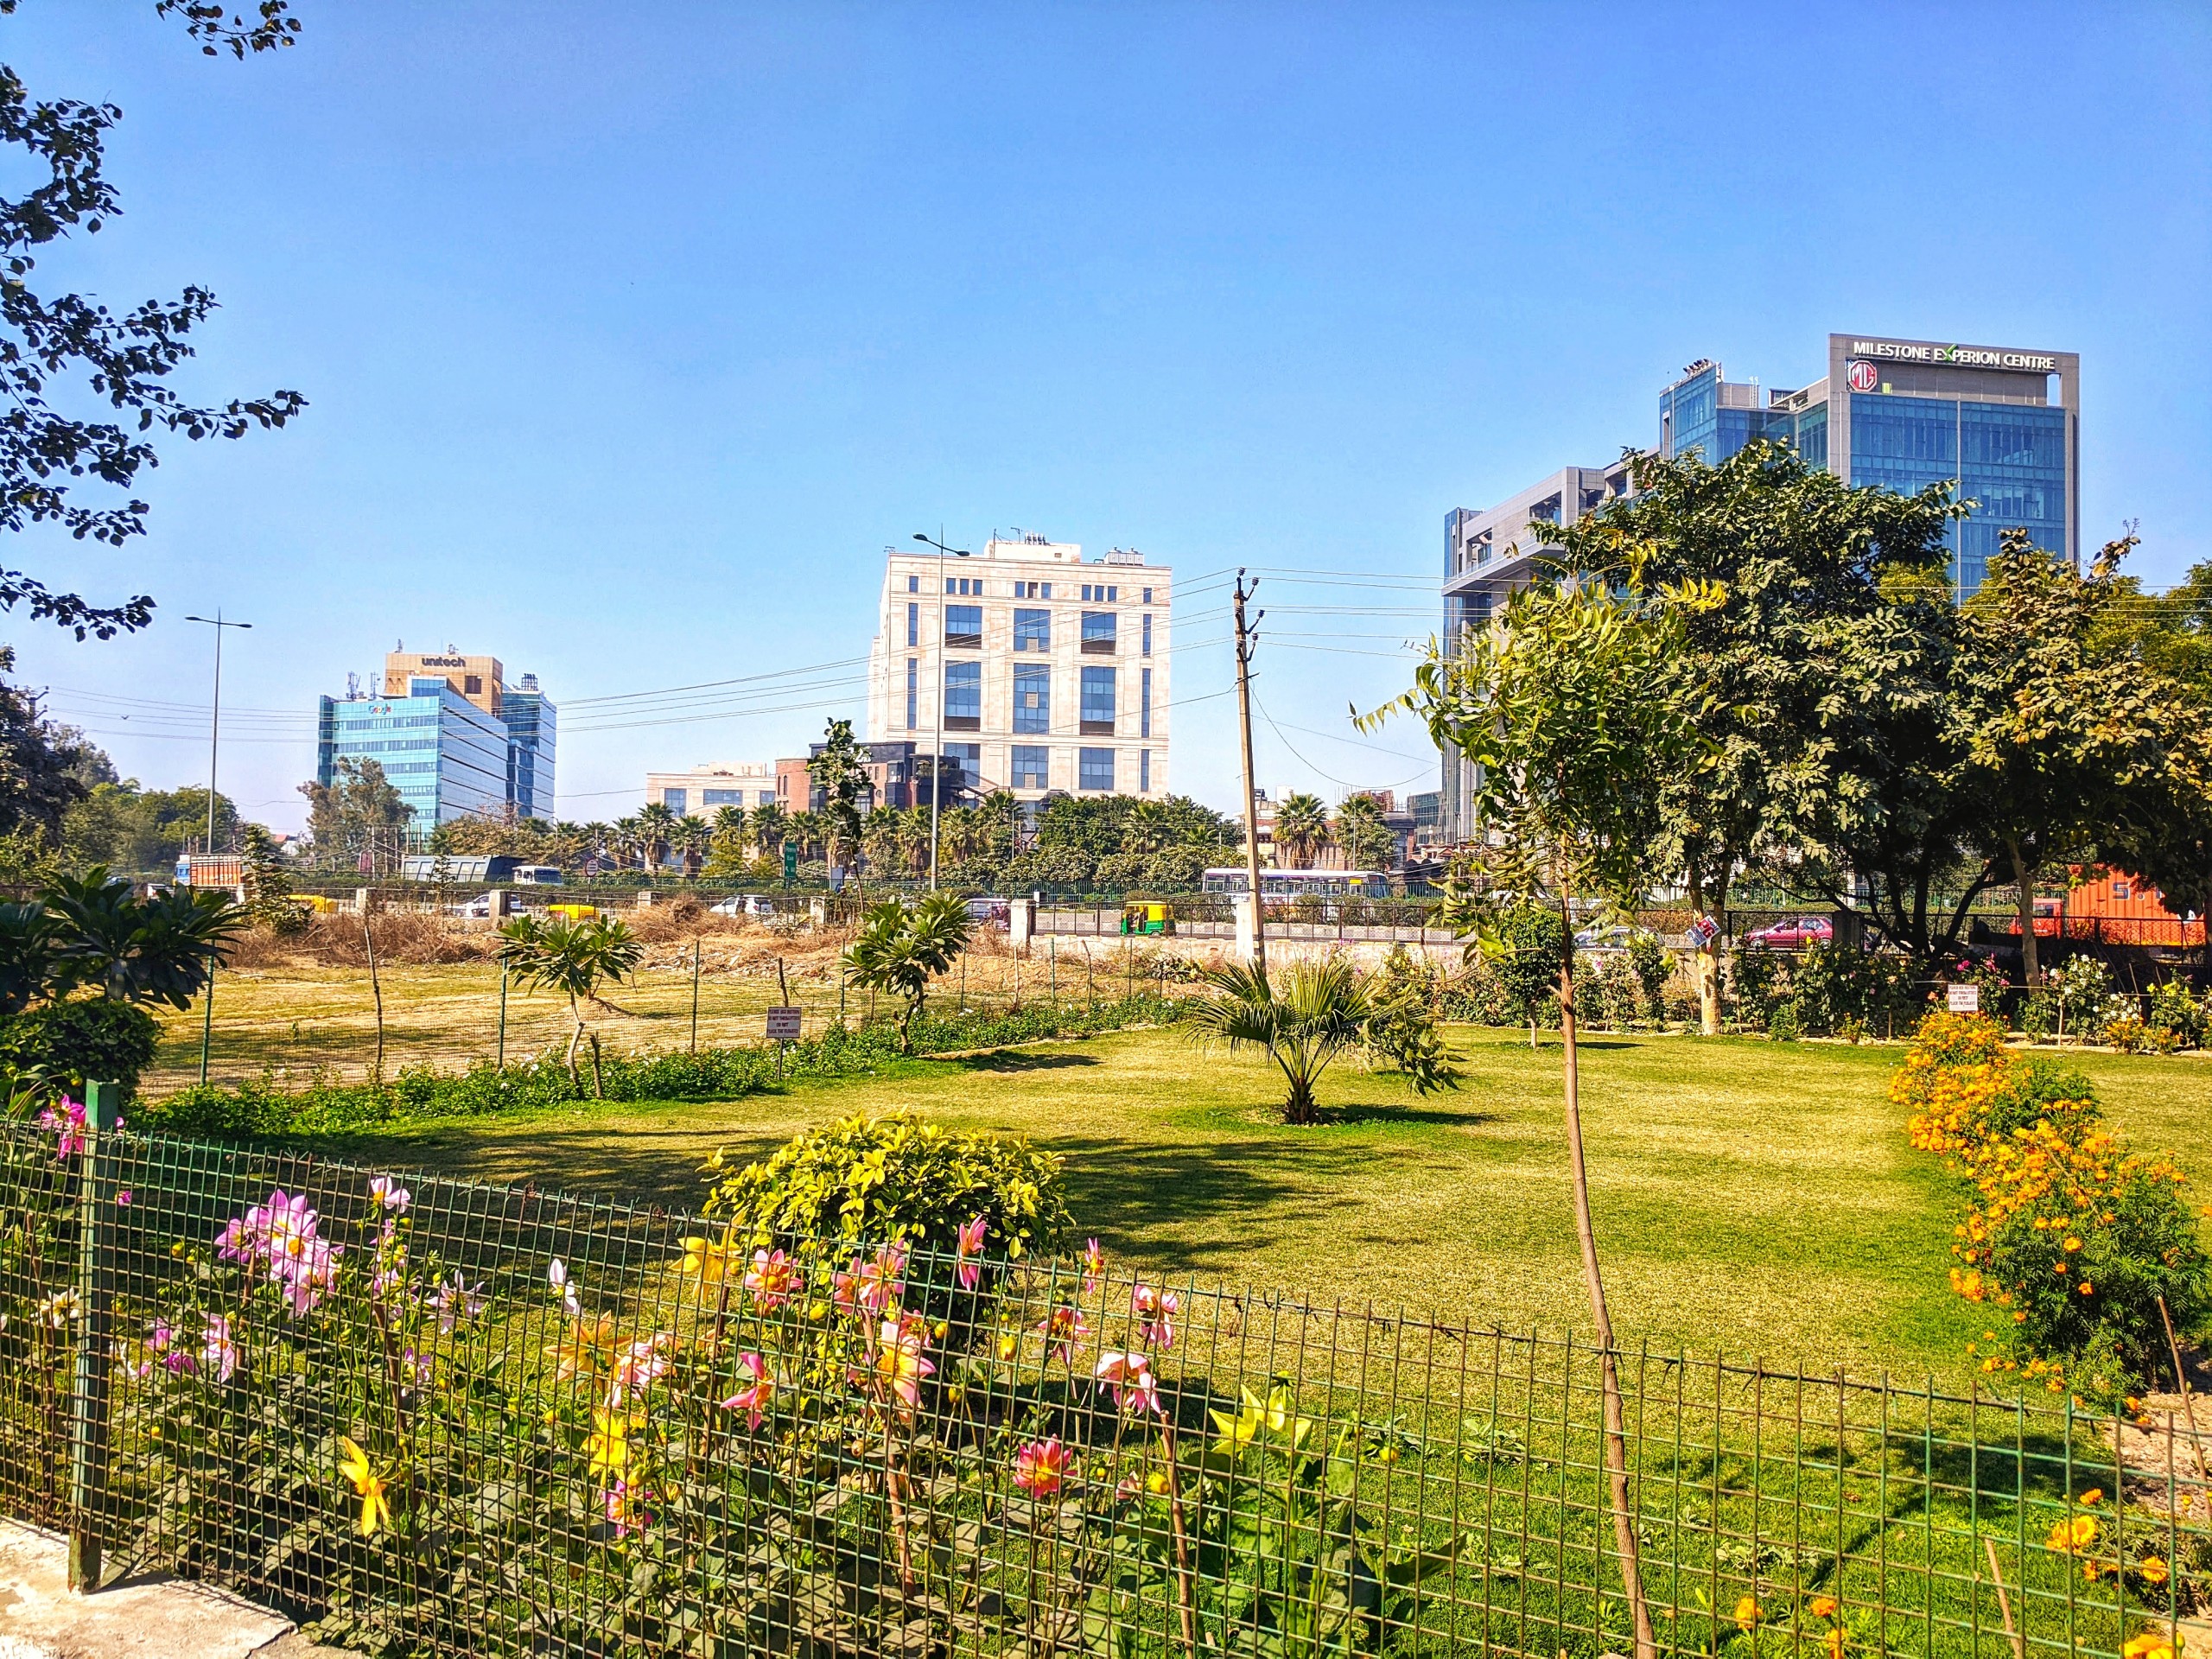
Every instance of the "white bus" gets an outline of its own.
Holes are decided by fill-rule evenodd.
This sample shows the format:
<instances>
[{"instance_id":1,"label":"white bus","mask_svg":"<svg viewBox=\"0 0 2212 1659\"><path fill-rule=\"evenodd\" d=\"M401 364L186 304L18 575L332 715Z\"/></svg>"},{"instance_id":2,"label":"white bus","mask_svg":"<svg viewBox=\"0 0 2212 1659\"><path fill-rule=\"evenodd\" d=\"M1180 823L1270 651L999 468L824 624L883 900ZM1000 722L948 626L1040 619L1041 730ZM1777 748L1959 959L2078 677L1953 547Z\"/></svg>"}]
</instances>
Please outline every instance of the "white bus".
<instances>
[{"instance_id":1,"label":"white bus","mask_svg":"<svg viewBox=\"0 0 2212 1659\"><path fill-rule=\"evenodd\" d=\"M1289 900L1302 898L1389 898L1392 894L1387 873L1368 870L1274 869L1263 867L1261 872L1262 893L1265 900ZM1249 891L1248 871L1242 867L1206 869L1202 875L1202 891L1206 893L1243 894Z\"/></svg>"}]
</instances>

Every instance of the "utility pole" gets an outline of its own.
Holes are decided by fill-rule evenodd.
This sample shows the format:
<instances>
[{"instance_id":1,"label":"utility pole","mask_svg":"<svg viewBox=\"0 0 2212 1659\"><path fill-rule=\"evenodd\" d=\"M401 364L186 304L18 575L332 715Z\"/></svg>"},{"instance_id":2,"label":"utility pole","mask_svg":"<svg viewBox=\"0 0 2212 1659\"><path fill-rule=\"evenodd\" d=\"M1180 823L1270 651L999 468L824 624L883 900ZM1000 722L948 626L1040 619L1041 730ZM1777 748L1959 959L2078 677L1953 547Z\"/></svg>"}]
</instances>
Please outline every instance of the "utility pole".
<instances>
[{"instance_id":1,"label":"utility pole","mask_svg":"<svg viewBox=\"0 0 2212 1659\"><path fill-rule=\"evenodd\" d=\"M943 748L942 727L944 691L944 558L949 555L963 559L971 556L969 550L950 549L943 540L942 525L938 537L933 538L922 532L914 533L913 539L935 548L938 556L935 639L936 683L933 690L932 746L930 769L931 785L929 882L931 892L938 888L939 833L941 809Z\"/></svg>"},{"instance_id":2,"label":"utility pole","mask_svg":"<svg viewBox=\"0 0 2212 1659\"><path fill-rule=\"evenodd\" d=\"M1244 569L1239 569L1234 590L1233 608L1243 785L1246 856L1249 899L1252 908L1253 966L1264 974L1266 965L1257 827L1249 665L1256 640L1253 631L1264 612L1255 614L1248 625L1245 610L1247 601L1257 588L1256 579L1247 588Z\"/></svg>"},{"instance_id":3,"label":"utility pole","mask_svg":"<svg viewBox=\"0 0 2212 1659\"><path fill-rule=\"evenodd\" d=\"M226 620L219 607L213 620L189 614L185 620L211 626L214 631L213 700L211 709L210 767L207 850L212 874L215 847L217 819L217 768L219 754L221 651L225 629L251 630L252 624ZM208 963L204 990L203 1032L200 1068L200 1083L207 1084L209 1074L215 965L212 957Z\"/></svg>"}]
</instances>

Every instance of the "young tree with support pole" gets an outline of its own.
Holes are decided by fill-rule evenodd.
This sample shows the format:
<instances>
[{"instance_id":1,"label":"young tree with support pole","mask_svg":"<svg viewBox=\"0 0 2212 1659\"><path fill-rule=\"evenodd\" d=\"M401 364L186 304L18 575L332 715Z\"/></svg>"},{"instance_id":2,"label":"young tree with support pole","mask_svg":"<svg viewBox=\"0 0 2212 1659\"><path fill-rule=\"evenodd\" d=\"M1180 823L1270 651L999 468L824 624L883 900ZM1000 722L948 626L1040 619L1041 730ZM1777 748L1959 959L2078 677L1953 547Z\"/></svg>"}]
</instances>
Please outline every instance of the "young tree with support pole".
<instances>
[{"instance_id":1,"label":"young tree with support pole","mask_svg":"<svg viewBox=\"0 0 2212 1659\"><path fill-rule=\"evenodd\" d=\"M1462 751L1475 765L1472 804L1480 830L1495 839L1494 891L1556 909L1563 925L1556 968L1563 1051L1563 1098L1577 1235L1602 1361L1606 1467L1616 1544L1633 1620L1637 1659L1655 1659L1656 1644L1641 1578L1638 1541L1629 1492L1624 1421L1618 1363L1592 1215L1580 1116L1572 936L1578 902L1631 914L1660 873L1667 789L1709 764L1695 716L1669 682L1681 642L1681 614L1717 602L1718 591L1702 585L1669 589L1649 607L1616 601L1600 587L1569 582L1516 593L1496 624L1464 639L1452 655L1433 645L1407 695L1356 722L1369 729L1398 709L1422 717L1440 749ZM1462 931L1494 943L1497 910L1461 893L1447 904Z\"/></svg>"},{"instance_id":2,"label":"young tree with support pole","mask_svg":"<svg viewBox=\"0 0 2212 1659\"><path fill-rule=\"evenodd\" d=\"M1233 608L1244 808L1244 834L1252 931L1252 969L1263 977L1266 970L1263 913L1258 845L1249 666L1256 644L1255 627L1263 612L1247 621L1244 607L1257 586L1256 578L1248 588L1243 569L1239 569L1233 593Z\"/></svg>"}]
</instances>

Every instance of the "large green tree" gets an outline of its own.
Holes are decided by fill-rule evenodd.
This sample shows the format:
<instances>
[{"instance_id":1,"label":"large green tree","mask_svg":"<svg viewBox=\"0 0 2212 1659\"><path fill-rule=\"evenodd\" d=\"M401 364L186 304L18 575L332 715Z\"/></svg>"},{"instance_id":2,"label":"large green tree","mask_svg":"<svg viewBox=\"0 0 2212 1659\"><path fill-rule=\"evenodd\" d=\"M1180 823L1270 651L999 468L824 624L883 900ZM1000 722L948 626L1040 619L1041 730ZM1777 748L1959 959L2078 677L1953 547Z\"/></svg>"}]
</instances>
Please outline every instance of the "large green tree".
<instances>
[{"instance_id":1,"label":"large green tree","mask_svg":"<svg viewBox=\"0 0 2212 1659\"><path fill-rule=\"evenodd\" d=\"M197 286L115 313L96 299L66 292L41 293L34 285L41 250L78 232L92 236L121 214L120 196L104 174L106 142L123 113L115 105L33 99L15 69L0 65L0 143L19 150L30 188L0 206L0 386L7 392L0 418L0 531L52 523L76 539L120 547L145 531L149 505L130 493L143 472L158 463L154 432L192 441L238 437L256 428L282 427L306 405L295 391L203 406L180 397L167 378L194 353L188 336L215 308L214 295ZM147 626L155 605L148 594L104 604L55 589L25 572L0 567L0 608L25 605L31 617L103 639ZM263 0L253 21L238 19L209 0L156 0L156 13L177 17L210 55L226 48L237 56L289 45L299 27L285 0ZM117 493L105 499L81 500L79 480L91 480ZM15 13L18 0L0 0L0 16Z\"/></svg>"},{"instance_id":2,"label":"large green tree","mask_svg":"<svg viewBox=\"0 0 2212 1659\"><path fill-rule=\"evenodd\" d=\"M308 803L311 836L317 861L330 868L361 868L365 859L372 869L379 861L389 862L397 842L415 815L397 788L389 782L379 760L346 756L336 761L331 785L311 782L298 786Z\"/></svg>"},{"instance_id":3,"label":"large green tree","mask_svg":"<svg viewBox=\"0 0 2212 1659\"><path fill-rule=\"evenodd\" d=\"M823 744L807 762L810 784L823 792L823 803L819 814L823 828L826 857L830 864L849 868L860 853L862 830L861 801L869 786L866 753L855 737L851 721L840 719L829 721ZM938 785L932 777L932 790Z\"/></svg>"},{"instance_id":4,"label":"large green tree","mask_svg":"<svg viewBox=\"0 0 2212 1659\"><path fill-rule=\"evenodd\" d=\"M2032 544L2024 531L2010 531L1965 613L1964 645L1958 659L1957 695L1970 757L1960 783L1978 808L1971 843L1990 869L2015 886L2025 980L2033 984L2040 976L2032 906L2037 879L2050 866L2107 857L2120 826L2159 817L2175 687L2139 653L2114 647L2107 616L2125 598L2118 568L2135 538L2107 543L2087 574Z\"/></svg>"},{"instance_id":5,"label":"large green tree","mask_svg":"<svg viewBox=\"0 0 2212 1659\"><path fill-rule=\"evenodd\" d=\"M203 786L167 791L143 791L135 779L95 785L85 798L71 806L63 818L60 847L64 864L77 870L98 863L132 875L167 875L188 842L205 836L208 820L207 791ZM217 845L229 846L239 823L233 801L219 792L215 799Z\"/></svg>"},{"instance_id":6,"label":"large green tree","mask_svg":"<svg viewBox=\"0 0 2212 1659\"><path fill-rule=\"evenodd\" d=\"M1675 590L1700 595L1681 616L1683 650L1656 666L1669 696L1693 716L1707 761L1694 772L1661 779L1662 836L1693 910L1727 938L1731 888L1745 870L1761 868L1847 906L1854 902L1853 874L1867 879L1877 928L1919 952L1929 950L1931 893L1955 861L1955 773L1965 757L1946 697L1957 627L1943 577L1946 529L1958 510L1942 486L1905 497L1881 488L1853 488L1784 447L1758 442L1714 467L1697 457L1637 456L1630 465L1634 493L1565 526L1534 525L1566 567L1590 574L1650 603ZM1702 947L1693 959L1705 1031L1720 1029L1718 943Z\"/></svg>"},{"instance_id":7,"label":"large green tree","mask_svg":"<svg viewBox=\"0 0 2212 1659\"><path fill-rule=\"evenodd\" d=\"M1630 597L1617 598L1595 582L1544 583L1515 594L1495 624L1428 654L1410 691L1391 706L1418 715L1443 753L1463 752L1476 764L1471 805L1492 851L1492 892L1554 909L1567 938L1580 903L1632 913L1662 868L1670 802L1712 767L1715 746L1702 730L1711 711L1681 690L1687 621L1719 605L1723 594L1709 581L1656 582L1632 549L1619 574ZM1563 1099L1577 1233L1602 1362L1607 1469L1617 1546L1631 1612L1638 1659L1651 1659L1657 1650L1638 1567L1638 1537L1628 1497L1624 1421L1613 1339L1592 1214L1581 1125L1573 949L1562 943L1556 965L1563 1049ZM1495 936L1495 911L1485 896L1459 918L1479 938Z\"/></svg>"}]
</instances>

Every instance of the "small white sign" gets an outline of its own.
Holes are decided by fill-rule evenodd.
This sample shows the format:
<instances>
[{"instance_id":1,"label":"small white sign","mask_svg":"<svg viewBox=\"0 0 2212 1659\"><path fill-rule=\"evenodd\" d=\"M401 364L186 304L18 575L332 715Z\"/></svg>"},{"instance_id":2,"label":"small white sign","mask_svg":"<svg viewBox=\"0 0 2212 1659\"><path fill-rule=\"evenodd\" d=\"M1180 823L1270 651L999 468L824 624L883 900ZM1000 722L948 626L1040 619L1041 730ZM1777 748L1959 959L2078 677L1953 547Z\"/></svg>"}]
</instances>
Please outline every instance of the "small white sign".
<instances>
[{"instance_id":1,"label":"small white sign","mask_svg":"<svg viewBox=\"0 0 2212 1659\"><path fill-rule=\"evenodd\" d=\"M1969 984L1951 984L1946 987L1947 1011L1956 1014L1972 1014L1980 1012L1980 988L1978 985Z\"/></svg>"},{"instance_id":2,"label":"small white sign","mask_svg":"<svg viewBox=\"0 0 2212 1659\"><path fill-rule=\"evenodd\" d=\"M770 1007L766 1012L766 1039L771 1041L796 1041L801 1038L803 1009L797 1007Z\"/></svg>"}]
</instances>

